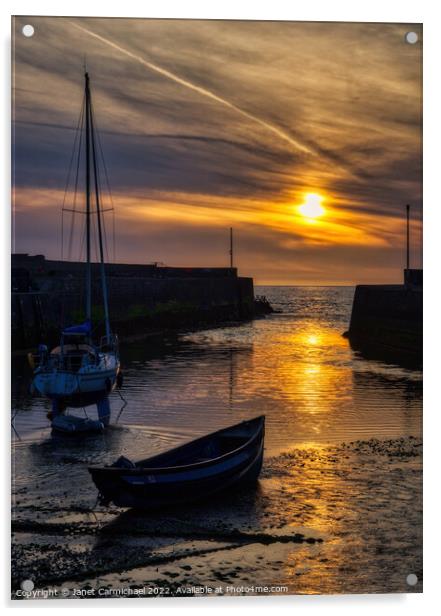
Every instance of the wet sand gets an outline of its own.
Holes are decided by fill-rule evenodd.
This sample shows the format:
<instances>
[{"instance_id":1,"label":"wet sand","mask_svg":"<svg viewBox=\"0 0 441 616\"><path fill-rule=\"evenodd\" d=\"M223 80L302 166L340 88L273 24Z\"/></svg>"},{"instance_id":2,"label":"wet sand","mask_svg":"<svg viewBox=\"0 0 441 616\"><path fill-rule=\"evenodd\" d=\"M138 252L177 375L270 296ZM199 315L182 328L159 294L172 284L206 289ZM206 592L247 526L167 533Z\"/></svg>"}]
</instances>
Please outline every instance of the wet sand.
<instances>
[{"instance_id":1,"label":"wet sand","mask_svg":"<svg viewBox=\"0 0 441 616\"><path fill-rule=\"evenodd\" d=\"M146 514L96 506L96 492L91 481L80 481L73 491L49 473L31 486L25 483L15 486L13 518L12 575L13 599L23 580L33 580L36 589L51 589L63 597L146 596L180 596L212 594L240 595L422 592L422 442L414 436L388 440L374 439L330 446L301 447L266 459L259 484L254 488L237 490L205 503ZM417 574L418 584L410 587L406 581L408 574ZM88 461L62 460L73 465Z\"/></svg>"}]
</instances>

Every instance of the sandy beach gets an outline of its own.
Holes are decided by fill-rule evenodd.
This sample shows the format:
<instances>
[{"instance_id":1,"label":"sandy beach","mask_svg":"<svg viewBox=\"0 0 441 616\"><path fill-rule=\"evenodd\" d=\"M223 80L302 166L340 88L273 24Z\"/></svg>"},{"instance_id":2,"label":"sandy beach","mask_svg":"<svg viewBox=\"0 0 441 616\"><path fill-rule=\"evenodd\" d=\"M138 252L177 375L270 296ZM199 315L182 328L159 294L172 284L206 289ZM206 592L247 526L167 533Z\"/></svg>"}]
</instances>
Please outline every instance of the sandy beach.
<instances>
[{"instance_id":1,"label":"sandy beach","mask_svg":"<svg viewBox=\"0 0 441 616\"><path fill-rule=\"evenodd\" d=\"M422 442L409 436L401 439L356 441L338 446L297 448L266 460L261 480L255 489L239 490L207 503L153 513L140 513L115 509L107 510L93 504L96 494L88 483L74 499L65 494L65 503L59 504L60 488L49 490L50 476L31 489L17 489L13 518L12 590L14 598L22 580L31 579L40 591L49 589L58 596L70 597L199 595L222 594L283 594L412 592L422 590ZM411 572L418 576L418 584L410 587L405 580Z\"/></svg>"}]
</instances>

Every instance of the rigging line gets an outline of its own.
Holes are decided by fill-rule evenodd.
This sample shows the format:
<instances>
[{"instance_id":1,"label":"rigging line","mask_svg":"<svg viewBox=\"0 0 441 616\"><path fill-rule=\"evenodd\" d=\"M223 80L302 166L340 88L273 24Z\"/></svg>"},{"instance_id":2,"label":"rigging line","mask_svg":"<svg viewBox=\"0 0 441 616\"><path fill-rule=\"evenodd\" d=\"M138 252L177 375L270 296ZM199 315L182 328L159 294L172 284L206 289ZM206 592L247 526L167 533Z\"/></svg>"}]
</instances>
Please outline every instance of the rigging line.
<instances>
[{"instance_id":1,"label":"rigging line","mask_svg":"<svg viewBox=\"0 0 441 616\"><path fill-rule=\"evenodd\" d=\"M86 128L85 137L86 135L85 144L85 166L86 188L85 194L86 200L86 289L86 319L91 320L92 316L92 281L91 258L91 226L90 222L91 217L90 213L91 205L91 183L90 154L90 98L89 75L85 71L85 96L86 100L85 109L85 124Z\"/></svg>"},{"instance_id":2,"label":"rigging line","mask_svg":"<svg viewBox=\"0 0 441 616\"><path fill-rule=\"evenodd\" d=\"M21 442L21 438L20 435L15 426L15 419L18 413L18 412L19 409L17 407L13 414L11 418L11 426L19 441L20 440Z\"/></svg>"},{"instance_id":3,"label":"rigging line","mask_svg":"<svg viewBox=\"0 0 441 616\"><path fill-rule=\"evenodd\" d=\"M128 402L127 401L121 393L119 389L115 389L116 393L118 394L120 398L123 403L119 412L116 418L115 424L117 424L124 410L127 406Z\"/></svg>"},{"instance_id":4,"label":"rigging line","mask_svg":"<svg viewBox=\"0 0 441 616\"><path fill-rule=\"evenodd\" d=\"M62 209L64 209L68 191L72 169L72 166L76 149L76 146L78 138L78 134L82 117L82 109L81 109L78 120L75 135L71 156L69 164L68 171L63 198ZM61 253L61 260L63 260L64 252L64 227L62 221Z\"/></svg>"},{"instance_id":5,"label":"rigging line","mask_svg":"<svg viewBox=\"0 0 441 616\"><path fill-rule=\"evenodd\" d=\"M106 262L109 262L109 256L107 236L106 221L105 213L106 209L102 207L100 209L101 220L103 229L104 248L106 256ZM100 190L100 194L103 194L102 188L101 173L98 164L97 168L98 176L98 182Z\"/></svg>"},{"instance_id":6,"label":"rigging line","mask_svg":"<svg viewBox=\"0 0 441 616\"><path fill-rule=\"evenodd\" d=\"M105 159L99 130L96 124L96 132L99 151L103 165L104 173L111 207L114 211L114 203L109 178L107 167ZM115 244L115 213L113 213L113 259L116 263ZM107 247L107 237L105 237L106 245ZM107 257L108 259L108 251L106 247Z\"/></svg>"},{"instance_id":7,"label":"rigging line","mask_svg":"<svg viewBox=\"0 0 441 616\"><path fill-rule=\"evenodd\" d=\"M104 249L106 257L105 258L106 262L109 262L109 255L107 238L107 234L105 218L105 211L101 207L100 211L102 226L103 229ZM98 183L100 188L100 192L102 189L101 184L100 173L98 169Z\"/></svg>"},{"instance_id":8,"label":"rigging line","mask_svg":"<svg viewBox=\"0 0 441 616\"><path fill-rule=\"evenodd\" d=\"M97 234L95 223L95 218L92 214L93 206L93 199L95 204L94 208L96 212L97 209L96 190L90 200L90 206L89 210L91 227L91 254L94 250L95 258L95 262L98 262L98 257L96 236ZM88 114L89 118L90 134L90 141L92 158L93 160L93 129L91 113L91 96L89 92L89 107ZM91 180L92 178L92 172L95 175L92 163L91 172Z\"/></svg>"},{"instance_id":9,"label":"rigging line","mask_svg":"<svg viewBox=\"0 0 441 616\"><path fill-rule=\"evenodd\" d=\"M106 339L109 340L110 334L107 289L105 274L103 238L103 215L100 210L100 182L99 169L95 141L95 133L94 116L92 102L90 99L90 106L89 111L90 115L91 133L92 156L95 190L96 209L98 230L99 250L101 277L102 291L105 316Z\"/></svg>"},{"instance_id":10,"label":"rigging line","mask_svg":"<svg viewBox=\"0 0 441 616\"><path fill-rule=\"evenodd\" d=\"M107 166L105 160L100 134L100 132L96 123L95 125L96 129L97 143L98 141L99 150L103 164L105 175L107 187L109 194L110 200L113 207L113 198L108 175Z\"/></svg>"},{"instance_id":11,"label":"rigging line","mask_svg":"<svg viewBox=\"0 0 441 616\"><path fill-rule=\"evenodd\" d=\"M83 212L79 210L75 210L70 208L64 208L63 211L66 212L74 212L77 214L86 214L86 212ZM101 207L100 210L101 213L112 211L113 211L113 208L105 208ZM96 214L96 210L91 210L90 214Z\"/></svg>"},{"instance_id":12,"label":"rigging line","mask_svg":"<svg viewBox=\"0 0 441 616\"><path fill-rule=\"evenodd\" d=\"M108 243L107 234L106 221L105 212L108 211L102 208L101 209L101 217L103 229L104 248L106 257L106 262L109 262L109 254ZM102 190L102 186L100 174L99 169L98 172L98 179L101 192Z\"/></svg>"},{"instance_id":13,"label":"rigging line","mask_svg":"<svg viewBox=\"0 0 441 616\"><path fill-rule=\"evenodd\" d=\"M107 211L103 207L99 205L97 200L96 210L98 221L99 231L102 225L101 233L99 234L100 246L100 257L104 258L104 251L106 254L106 259L108 262L108 253L105 220L104 212ZM99 195L102 195L102 188L101 177L100 173L98 157L96 157L95 171L96 177L95 177L98 187L98 191ZM92 103L91 104L91 123L94 128L92 141L94 154L96 154L95 147L95 140L94 138L97 132L95 124L95 115L94 115ZM102 256L101 254L102 248L104 249Z\"/></svg>"},{"instance_id":14,"label":"rigging line","mask_svg":"<svg viewBox=\"0 0 441 616\"><path fill-rule=\"evenodd\" d=\"M113 262L116 263L116 253L115 226L115 211L113 208L112 213L112 224L113 230L112 228L113 238Z\"/></svg>"},{"instance_id":15,"label":"rigging line","mask_svg":"<svg viewBox=\"0 0 441 616\"><path fill-rule=\"evenodd\" d=\"M99 261L98 257L97 244L97 232L96 228L95 217L91 216L91 220L92 230L91 236L95 258L95 262Z\"/></svg>"},{"instance_id":16,"label":"rigging line","mask_svg":"<svg viewBox=\"0 0 441 616\"><path fill-rule=\"evenodd\" d=\"M64 249L63 251L64 245L63 241L64 235L64 208L62 208L61 213L61 261L63 261L64 253Z\"/></svg>"},{"instance_id":17,"label":"rigging line","mask_svg":"<svg viewBox=\"0 0 441 616\"><path fill-rule=\"evenodd\" d=\"M85 242L86 234L86 216L84 216L83 221L81 236L81 240L79 248L80 248L79 253L79 261L81 261L83 257L84 251Z\"/></svg>"},{"instance_id":18,"label":"rigging line","mask_svg":"<svg viewBox=\"0 0 441 616\"><path fill-rule=\"evenodd\" d=\"M71 220L70 234L69 241L69 261L72 257L73 251L73 239L75 224L75 215L77 207L78 189L80 171L81 157L81 151L83 139L83 134L84 115L83 117L80 136L78 150L77 164L75 184L74 189L73 210Z\"/></svg>"},{"instance_id":19,"label":"rigging line","mask_svg":"<svg viewBox=\"0 0 441 616\"><path fill-rule=\"evenodd\" d=\"M95 326L93 327L91 331L91 335L93 336L99 333L100 329L102 324L105 324L105 319L104 317L98 318L96 314L95 316L96 317L94 320Z\"/></svg>"},{"instance_id":20,"label":"rigging line","mask_svg":"<svg viewBox=\"0 0 441 616\"><path fill-rule=\"evenodd\" d=\"M74 191L73 210L71 218L71 222L69 239L68 252L68 260L71 260L72 256L73 244L73 240L75 221L75 213L77 200L79 177L79 173L81 158L81 149L83 137L84 121L85 98L83 95L83 103L80 115L81 122L79 128L78 152Z\"/></svg>"}]
</instances>

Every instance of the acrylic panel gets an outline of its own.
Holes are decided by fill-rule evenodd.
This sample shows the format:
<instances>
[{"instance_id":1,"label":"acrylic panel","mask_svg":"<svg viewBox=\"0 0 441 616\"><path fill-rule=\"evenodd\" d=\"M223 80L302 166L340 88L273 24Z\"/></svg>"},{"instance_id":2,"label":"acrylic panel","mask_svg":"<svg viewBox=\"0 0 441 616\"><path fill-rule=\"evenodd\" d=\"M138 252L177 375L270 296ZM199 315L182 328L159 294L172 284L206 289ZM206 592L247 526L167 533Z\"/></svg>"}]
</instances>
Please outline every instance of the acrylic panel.
<instances>
[{"instance_id":1,"label":"acrylic panel","mask_svg":"<svg viewBox=\"0 0 441 616\"><path fill-rule=\"evenodd\" d=\"M289 595L422 592L422 24L43 17L21 16L12 20L12 185L13 205L12 306L12 599Z\"/></svg>"}]
</instances>

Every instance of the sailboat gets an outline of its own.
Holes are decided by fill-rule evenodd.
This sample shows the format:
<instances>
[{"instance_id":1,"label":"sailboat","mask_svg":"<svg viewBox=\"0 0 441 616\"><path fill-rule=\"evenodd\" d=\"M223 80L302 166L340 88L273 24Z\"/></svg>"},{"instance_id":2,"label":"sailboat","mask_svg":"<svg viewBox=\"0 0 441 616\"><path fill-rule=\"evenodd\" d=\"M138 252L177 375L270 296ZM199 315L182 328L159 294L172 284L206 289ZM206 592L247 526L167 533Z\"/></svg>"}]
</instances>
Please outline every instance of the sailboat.
<instances>
[{"instance_id":1,"label":"sailboat","mask_svg":"<svg viewBox=\"0 0 441 616\"><path fill-rule=\"evenodd\" d=\"M68 432L85 429L103 427L109 423L110 415L109 395L121 378L117 336L112 333L110 324L103 241L103 216L100 193L94 119L92 110L89 74L85 72L85 92L82 115L85 126L85 215L86 249L85 278L86 284L85 319L83 323L72 325L62 330L60 344L49 352L46 345L40 345L37 353L34 357L34 367L33 384L36 390L52 400L52 425ZM93 215L96 215L100 264L100 272L104 317L105 335L96 343L93 338L92 307L92 290L91 237ZM67 407L84 407L93 404L97 405L99 420L97 425L81 423L78 418L67 419L64 413Z\"/></svg>"}]
</instances>

